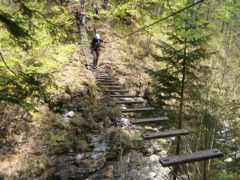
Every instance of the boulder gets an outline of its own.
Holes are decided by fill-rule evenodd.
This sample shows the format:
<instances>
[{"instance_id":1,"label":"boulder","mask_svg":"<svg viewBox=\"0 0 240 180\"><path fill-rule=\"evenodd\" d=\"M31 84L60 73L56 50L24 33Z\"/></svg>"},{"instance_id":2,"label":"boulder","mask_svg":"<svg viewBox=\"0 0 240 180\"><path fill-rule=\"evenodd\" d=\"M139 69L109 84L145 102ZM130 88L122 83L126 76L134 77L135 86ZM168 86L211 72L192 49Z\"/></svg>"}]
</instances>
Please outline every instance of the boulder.
<instances>
[{"instance_id":1,"label":"boulder","mask_svg":"<svg viewBox=\"0 0 240 180\"><path fill-rule=\"evenodd\" d=\"M72 111L69 112L64 115L64 116L69 118L73 118L75 115L76 114Z\"/></svg>"},{"instance_id":2,"label":"boulder","mask_svg":"<svg viewBox=\"0 0 240 180\"><path fill-rule=\"evenodd\" d=\"M228 158L224 160L224 162L229 163L231 163L233 160L233 158Z\"/></svg>"}]
</instances>

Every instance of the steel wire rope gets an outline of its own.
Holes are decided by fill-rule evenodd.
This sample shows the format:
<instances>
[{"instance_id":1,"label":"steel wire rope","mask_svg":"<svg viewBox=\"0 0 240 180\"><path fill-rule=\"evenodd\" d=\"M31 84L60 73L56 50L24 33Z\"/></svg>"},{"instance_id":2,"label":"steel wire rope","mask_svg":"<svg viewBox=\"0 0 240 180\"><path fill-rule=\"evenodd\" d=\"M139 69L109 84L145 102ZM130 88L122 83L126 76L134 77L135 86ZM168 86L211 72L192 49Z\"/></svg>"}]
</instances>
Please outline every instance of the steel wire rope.
<instances>
[{"instance_id":1,"label":"steel wire rope","mask_svg":"<svg viewBox=\"0 0 240 180\"><path fill-rule=\"evenodd\" d=\"M133 35L138 33L146 29L159 23L165 20L178 14L184 11L197 5L205 1L206 0L201 0L199 1L198 1L181 9L172 13L171 14L152 23L143 27L139 28L138 30L134 31L133 32L119 38L111 42L112 43L116 42L117 41L121 40Z\"/></svg>"}]
</instances>

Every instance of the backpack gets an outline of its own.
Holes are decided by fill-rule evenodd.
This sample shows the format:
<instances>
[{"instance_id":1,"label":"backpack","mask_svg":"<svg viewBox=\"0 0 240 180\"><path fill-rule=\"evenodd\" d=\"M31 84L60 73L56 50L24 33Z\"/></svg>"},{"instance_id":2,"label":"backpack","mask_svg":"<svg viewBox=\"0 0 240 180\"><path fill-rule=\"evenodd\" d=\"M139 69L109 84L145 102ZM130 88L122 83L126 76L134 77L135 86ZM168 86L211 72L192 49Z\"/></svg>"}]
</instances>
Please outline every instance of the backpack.
<instances>
[{"instance_id":1,"label":"backpack","mask_svg":"<svg viewBox=\"0 0 240 180\"><path fill-rule=\"evenodd\" d=\"M94 39L92 44L92 48L95 49L99 49L100 48L101 40L99 39Z\"/></svg>"}]
</instances>

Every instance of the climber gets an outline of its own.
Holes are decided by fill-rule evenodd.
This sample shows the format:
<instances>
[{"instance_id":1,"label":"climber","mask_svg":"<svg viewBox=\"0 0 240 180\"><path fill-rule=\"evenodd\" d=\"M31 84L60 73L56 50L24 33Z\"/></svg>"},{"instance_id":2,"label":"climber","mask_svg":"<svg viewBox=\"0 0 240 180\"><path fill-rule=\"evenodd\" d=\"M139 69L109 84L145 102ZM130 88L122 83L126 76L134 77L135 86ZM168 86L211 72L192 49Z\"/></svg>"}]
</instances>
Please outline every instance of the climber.
<instances>
[{"instance_id":1,"label":"climber","mask_svg":"<svg viewBox=\"0 0 240 180\"><path fill-rule=\"evenodd\" d=\"M76 13L76 16L79 27L81 25L83 25L85 24L85 12L83 7L82 7L78 9Z\"/></svg>"},{"instance_id":2,"label":"climber","mask_svg":"<svg viewBox=\"0 0 240 180\"><path fill-rule=\"evenodd\" d=\"M95 4L94 7L94 11L97 16L99 13L99 9Z\"/></svg>"},{"instance_id":3,"label":"climber","mask_svg":"<svg viewBox=\"0 0 240 180\"><path fill-rule=\"evenodd\" d=\"M79 13L80 24L83 25L85 24L85 12L84 7L82 7Z\"/></svg>"},{"instance_id":4,"label":"climber","mask_svg":"<svg viewBox=\"0 0 240 180\"><path fill-rule=\"evenodd\" d=\"M98 16L99 12L99 8L95 5L94 6L94 14L95 14L94 18L95 20L99 20Z\"/></svg>"},{"instance_id":5,"label":"climber","mask_svg":"<svg viewBox=\"0 0 240 180\"><path fill-rule=\"evenodd\" d=\"M99 56L100 48L101 46L102 48L101 43L107 43L105 42L101 39L101 38L99 34L96 34L92 41L91 46L91 51L93 55L93 67L94 69L97 67Z\"/></svg>"}]
</instances>

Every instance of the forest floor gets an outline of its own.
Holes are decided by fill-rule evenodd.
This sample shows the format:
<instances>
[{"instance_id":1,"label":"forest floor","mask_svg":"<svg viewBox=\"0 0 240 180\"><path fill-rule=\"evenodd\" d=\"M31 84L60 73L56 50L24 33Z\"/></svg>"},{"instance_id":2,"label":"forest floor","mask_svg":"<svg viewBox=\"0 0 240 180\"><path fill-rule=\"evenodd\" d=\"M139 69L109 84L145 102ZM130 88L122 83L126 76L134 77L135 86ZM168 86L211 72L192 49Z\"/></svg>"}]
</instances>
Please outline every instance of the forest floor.
<instances>
[{"instance_id":1,"label":"forest floor","mask_svg":"<svg viewBox=\"0 0 240 180\"><path fill-rule=\"evenodd\" d=\"M116 120L121 118L119 110L110 99L103 97L101 92L96 82L93 72L86 69L85 60L81 52L81 47L76 43L76 48L69 60L64 66L64 68L53 74L53 83L56 84L55 90L48 96L46 100L36 98L34 101L36 105L36 110L30 112L16 105L12 105L5 102L1 102L1 107L0 118L5 120L0 123L1 130L0 143L1 147L0 164L0 179L52 179L56 176L61 176L63 179L71 176L83 178L102 168L104 169L90 178L96 179L101 173L103 177L111 178L114 174L119 174L123 169L135 179L148 176L164 178L157 173L159 170L158 156L154 153L158 143L168 145L168 141L159 141L156 145L140 143L139 139L141 130L135 127L131 131L124 129L120 130L123 138L125 156L123 158L125 163L119 165L118 155L118 143L119 131ZM147 40L143 40L135 44L123 40L115 43L109 43L102 49L99 67L114 77L118 78L120 83L125 84L133 95L138 91L142 94L150 79L149 75L142 69L153 68L155 64L149 55L146 46ZM112 32L109 24L104 24L98 31L106 42L111 42L118 36ZM139 175L138 166L144 173ZM157 154L164 149L157 148ZM145 166L152 162L154 166ZM114 170L121 165L123 167L118 170ZM131 164L131 168L125 166L129 163ZM105 153L99 155L99 150Z\"/></svg>"},{"instance_id":2,"label":"forest floor","mask_svg":"<svg viewBox=\"0 0 240 180\"><path fill-rule=\"evenodd\" d=\"M56 89L49 97L45 103L42 99L35 99L36 109L35 111L30 112L16 105L12 105L6 102L1 102L1 108L0 118L4 121L1 121L1 131L0 142L1 146L0 165L0 174L7 179L30 177L35 177L40 174L48 174L53 169L49 168L53 165L54 154L59 154L72 149L75 145L74 138L77 128L74 123L79 123L80 125L85 122L81 113L75 113L75 118L73 122L69 123L67 118L64 119L65 115L71 107L74 95L82 96L87 87L86 85L92 81L94 81L92 73L85 69L81 57L80 49L76 44L76 49L69 61L65 66L53 75L54 79L53 82L57 85ZM80 103L76 108L80 107Z\"/></svg>"}]
</instances>

